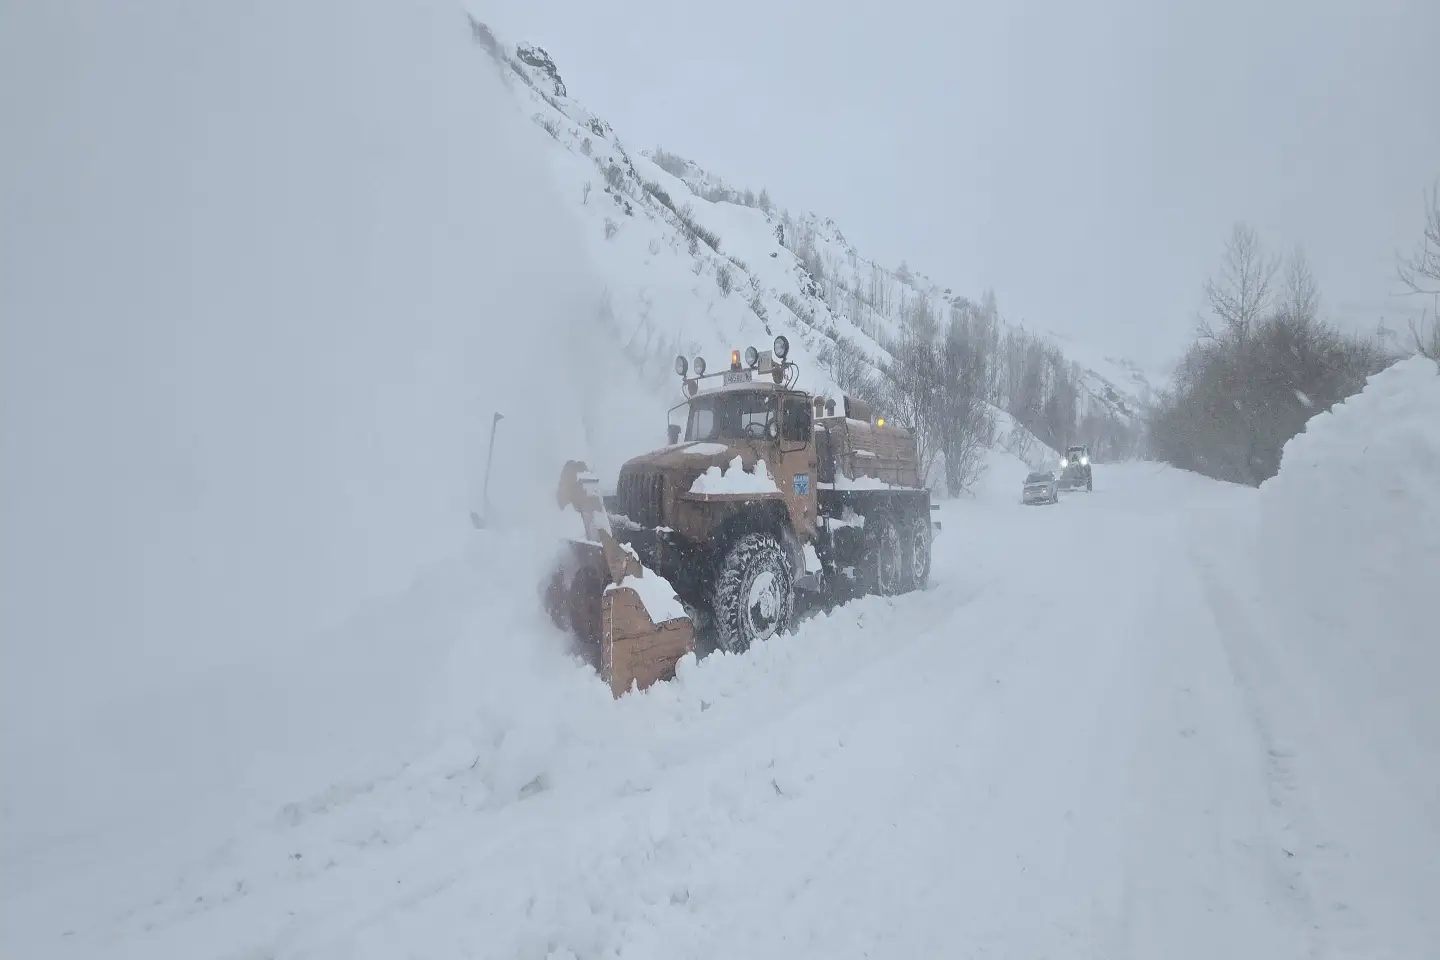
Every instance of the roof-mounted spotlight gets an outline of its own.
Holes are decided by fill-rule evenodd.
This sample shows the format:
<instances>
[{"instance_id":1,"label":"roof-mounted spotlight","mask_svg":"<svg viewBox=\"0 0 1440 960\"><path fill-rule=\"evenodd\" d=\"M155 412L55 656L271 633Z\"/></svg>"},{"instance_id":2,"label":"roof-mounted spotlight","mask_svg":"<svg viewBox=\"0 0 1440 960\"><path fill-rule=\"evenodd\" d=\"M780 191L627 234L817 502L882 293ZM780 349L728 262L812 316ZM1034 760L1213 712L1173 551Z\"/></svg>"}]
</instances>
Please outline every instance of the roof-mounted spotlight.
<instances>
[{"instance_id":1,"label":"roof-mounted spotlight","mask_svg":"<svg viewBox=\"0 0 1440 960\"><path fill-rule=\"evenodd\" d=\"M744 361L746 366L753 368L757 366L759 361L759 351L753 346L749 346L745 349L744 356Z\"/></svg>"},{"instance_id":2,"label":"roof-mounted spotlight","mask_svg":"<svg viewBox=\"0 0 1440 960\"><path fill-rule=\"evenodd\" d=\"M685 377L689 368L688 363L685 357L683 355L675 357L674 368L677 375Z\"/></svg>"},{"instance_id":3,"label":"roof-mounted spotlight","mask_svg":"<svg viewBox=\"0 0 1440 960\"><path fill-rule=\"evenodd\" d=\"M693 367L697 377L703 376L707 366L702 356L695 356L693 363Z\"/></svg>"},{"instance_id":4,"label":"roof-mounted spotlight","mask_svg":"<svg viewBox=\"0 0 1440 960\"><path fill-rule=\"evenodd\" d=\"M784 335L779 335L774 339L773 350L774 356L782 361L787 357L790 345L788 340Z\"/></svg>"}]
</instances>

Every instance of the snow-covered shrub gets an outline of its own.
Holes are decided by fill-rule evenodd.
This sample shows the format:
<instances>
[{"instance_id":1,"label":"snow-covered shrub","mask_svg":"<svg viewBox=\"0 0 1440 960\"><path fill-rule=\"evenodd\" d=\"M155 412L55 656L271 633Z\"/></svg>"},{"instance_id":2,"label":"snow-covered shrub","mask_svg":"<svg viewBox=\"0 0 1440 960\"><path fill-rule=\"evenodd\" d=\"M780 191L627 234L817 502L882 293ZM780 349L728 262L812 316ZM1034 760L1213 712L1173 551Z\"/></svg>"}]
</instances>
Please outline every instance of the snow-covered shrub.
<instances>
[{"instance_id":1,"label":"snow-covered shrub","mask_svg":"<svg viewBox=\"0 0 1440 960\"><path fill-rule=\"evenodd\" d=\"M609 187L616 192L623 191L625 184L625 172L618 164L610 163L604 167L603 171L606 182Z\"/></svg>"},{"instance_id":2,"label":"snow-covered shrub","mask_svg":"<svg viewBox=\"0 0 1440 960\"><path fill-rule=\"evenodd\" d=\"M720 252L720 238L712 231L707 229L695 219L693 208L688 205L674 212L680 221L682 228L692 242L692 255L695 251L695 241L702 242L711 248L716 254Z\"/></svg>"}]
</instances>

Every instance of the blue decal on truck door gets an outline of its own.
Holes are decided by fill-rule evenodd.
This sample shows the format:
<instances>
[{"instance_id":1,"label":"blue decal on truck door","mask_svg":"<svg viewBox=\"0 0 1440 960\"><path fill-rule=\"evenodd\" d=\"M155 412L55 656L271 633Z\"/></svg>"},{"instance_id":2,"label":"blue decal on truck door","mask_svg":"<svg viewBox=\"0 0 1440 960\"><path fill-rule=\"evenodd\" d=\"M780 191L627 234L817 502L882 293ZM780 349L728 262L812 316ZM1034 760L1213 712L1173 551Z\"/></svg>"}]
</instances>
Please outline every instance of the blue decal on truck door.
<instances>
[{"instance_id":1,"label":"blue decal on truck door","mask_svg":"<svg viewBox=\"0 0 1440 960\"><path fill-rule=\"evenodd\" d=\"M808 495L809 491L809 478L808 474L795 474L793 480L793 491L796 496Z\"/></svg>"}]
</instances>

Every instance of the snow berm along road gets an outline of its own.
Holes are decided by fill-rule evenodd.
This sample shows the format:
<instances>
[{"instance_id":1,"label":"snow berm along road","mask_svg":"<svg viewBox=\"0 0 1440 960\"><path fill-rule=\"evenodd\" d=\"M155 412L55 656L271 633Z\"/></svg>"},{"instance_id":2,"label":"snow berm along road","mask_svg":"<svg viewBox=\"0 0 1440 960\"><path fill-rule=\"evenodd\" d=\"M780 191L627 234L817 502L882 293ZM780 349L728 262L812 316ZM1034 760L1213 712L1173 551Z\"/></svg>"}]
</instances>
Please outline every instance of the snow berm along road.
<instances>
[{"instance_id":1,"label":"snow berm along road","mask_svg":"<svg viewBox=\"0 0 1440 960\"><path fill-rule=\"evenodd\" d=\"M6 90L50 90L47 103L5 99L4 202L3 471L1 957L158 958L861 956L1427 958L1437 942L1435 646L1426 644L1438 520L1429 482L1440 459L1440 380L1423 360L1398 365L1291 443L1280 476L1256 493L1145 464L1101 466L1095 493L1029 512L1015 501L1026 467L997 452L975 498L945 505L929 591L854 602L740 655L685 662L676 681L615 701L591 671L565 658L533 590L551 555L554 471L587 442L600 464L655 442L657 397L618 375L623 351L583 323L600 289L533 159L546 137L512 112L447 5L257 4L246 19L158 1L117 11L14 4L0 12L0 77ZM506 521L477 533L466 524L491 411L531 397L491 491ZM534 370L500 354L549 364L552 391L532 391Z\"/></svg>"}]
</instances>

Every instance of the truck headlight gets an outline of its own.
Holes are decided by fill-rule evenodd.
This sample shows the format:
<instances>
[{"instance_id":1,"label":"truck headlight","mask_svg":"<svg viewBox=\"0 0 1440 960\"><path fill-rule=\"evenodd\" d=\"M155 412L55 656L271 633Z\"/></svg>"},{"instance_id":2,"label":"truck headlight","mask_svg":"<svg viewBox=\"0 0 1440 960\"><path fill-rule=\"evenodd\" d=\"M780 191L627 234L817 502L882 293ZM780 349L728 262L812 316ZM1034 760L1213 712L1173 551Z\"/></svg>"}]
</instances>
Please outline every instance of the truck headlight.
<instances>
[{"instance_id":1,"label":"truck headlight","mask_svg":"<svg viewBox=\"0 0 1440 960\"><path fill-rule=\"evenodd\" d=\"M746 366L753 368L758 365L759 353L757 349L753 346L748 346L744 352L744 359Z\"/></svg>"},{"instance_id":2,"label":"truck headlight","mask_svg":"<svg viewBox=\"0 0 1440 960\"><path fill-rule=\"evenodd\" d=\"M1088 456L1082 456L1080 459L1080 463L1083 467L1083 465L1088 465L1089 461Z\"/></svg>"},{"instance_id":3,"label":"truck headlight","mask_svg":"<svg viewBox=\"0 0 1440 960\"><path fill-rule=\"evenodd\" d=\"M685 357L682 355L676 357L674 365L675 372L682 377L686 376L688 369L688 363Z\"/></svg>"},{"instance_id":4,"label":"truck headlight","mask_svg":"<svg viewBox=\"0 0 1440 960\"><path fill-rule=\"evenodd\" d=\"M695 356L693 364L697 377L704 375L706 368L706 364L702 356Z\"/></svg>"},{"instance_id":5,"label":"truck headlight","mask_svg":"<svg viewBox=\"0 0 1440 960\"><path fill-rule=\"evenodd\" d=\"M1068 467L1068 459L1062 457L1060 461L1060 466L1062 469Z\"/></svg>"},{"instance_id":6,"label":"truck headlight","mask_svg":"<svg viewBox=\"0 0 1440 960\"><path fill-rule=\"evenodd\" d=\"M776 358L783 360L787 357L790 346L787 337L780 335L775 338L773 345L773 353Z\"/></svg>"}]
</instances>

